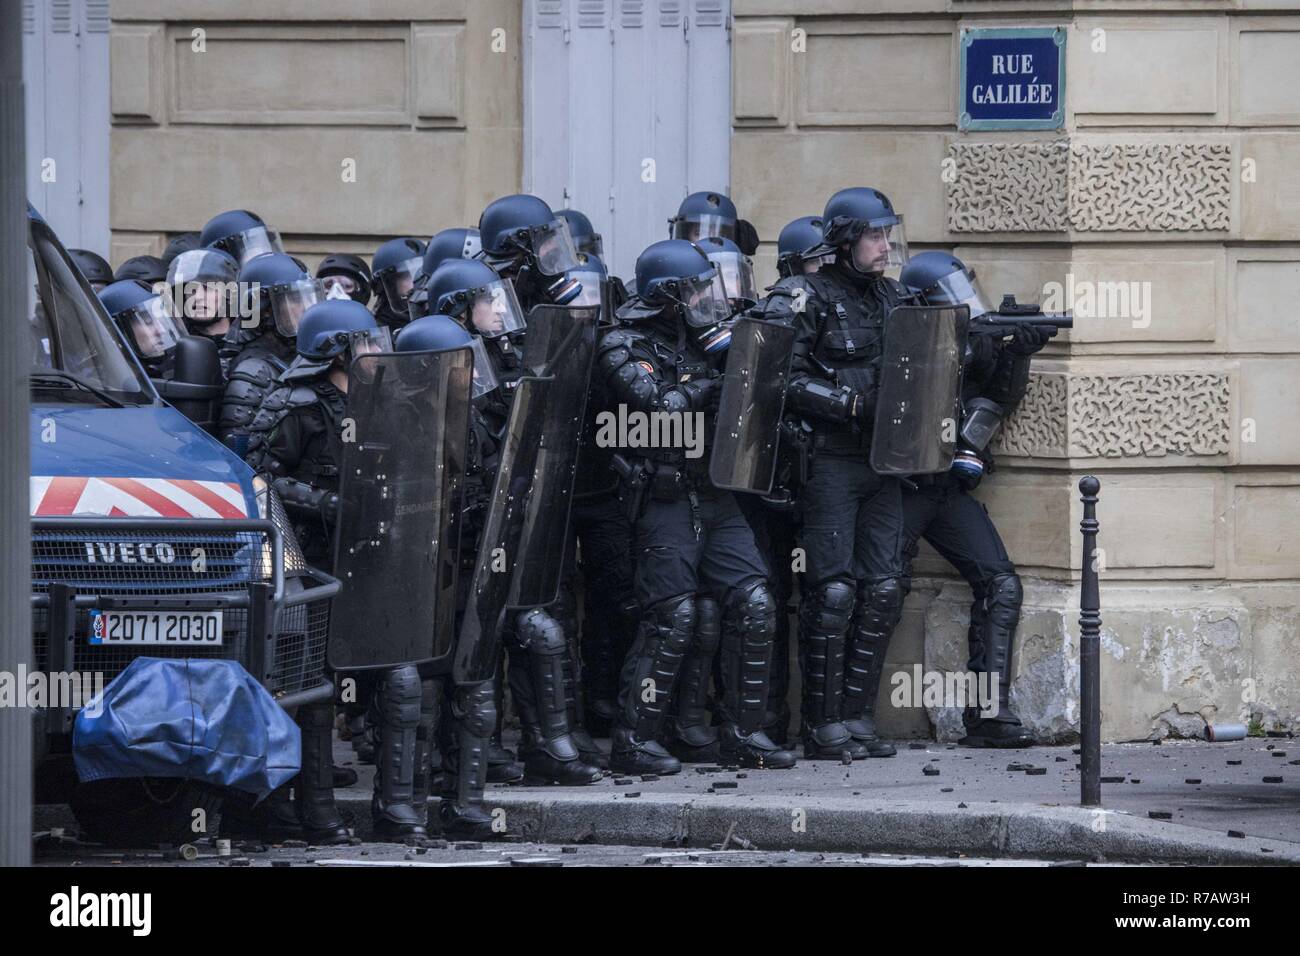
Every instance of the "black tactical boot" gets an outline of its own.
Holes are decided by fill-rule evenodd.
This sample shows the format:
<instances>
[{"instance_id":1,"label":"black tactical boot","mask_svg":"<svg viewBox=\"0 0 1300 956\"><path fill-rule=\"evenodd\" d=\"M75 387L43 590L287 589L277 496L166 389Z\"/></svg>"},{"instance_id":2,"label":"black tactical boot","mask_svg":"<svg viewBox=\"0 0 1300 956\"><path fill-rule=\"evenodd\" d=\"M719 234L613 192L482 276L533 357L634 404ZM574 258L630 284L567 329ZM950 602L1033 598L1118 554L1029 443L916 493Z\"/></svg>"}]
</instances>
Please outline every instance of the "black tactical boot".
<instances>
[{"instance_id":1,"label":"black tactical boot","mask_svg":"<svg viewBox=\"0 0 1300 956\"><path fill-rule=\"evenodd\" d=\"M424 812L413 805L413 786L416 764L420 758L416 740L420 716L421 688L419 675L414 665L394 669L385 673L377 688L380 701L380 746L378 750L372 802L373 838L382 842L400 842L426 836Z\"/></svg>"},{"instance_id":2,"label":"black tactical boot","mask_svg":"<svg viewBox=\"0 0 1300 956\"><path fill-rule=\"evenodd\" d=\"M867 757L866 747L856 742L841 721L845 638L844 631L849 626L854 598L853 587L847 582L832 580L809 590L800 612L800 662L803 681L801 737L805 759L842 761L846 751L853 760Z\"/></svg>"},{"instance_id":3,"label":"black tactical boot","mask_svg":"<svg viewBox=\"0 0 1300 956\"><path fill-rule=\"evenodd\" d=\"M615 772L634 774L652 773L662 775L680 772L681 764L657 741L663 730L664 715L685 654L694 634L696 615L695 596L687 594L646 607L634 641L625 660L621 677L619 703L620 711L611 740L610 769Z\"/></svg>"},{"instance_id":4,"label":"black tactical boot","mask_svg":"<svg viewBox=\"0 0 1300 956\"><path fill-rule=\"evenodd\" d=\"M982 748L1016 749L1032 746L1035 742L1032 732L1025 728L1010 706L1009 699L1011 676L1011 645L1018 622L1022 597L1019 577L1013 573L994 576L988 584L982 621L983 627L982 641L972 640L971 670L977 674L977 683L982 695L993 680L997 681L995 714L986 717L979 708L969 707L964 715L968 733L958 743L963 746ZM980 700L981 706L991 704L992 700ZM972 631L976 619L972 615Z\"/></svg>"},{"instance_id":5,"label":"black tactical boot","mask_svg":"<svg viewBox=\"0 0 1300 956\"><path fill-rule=\"evenodd\" d=\"M563 632L556 620L540 609L532 609L520 615L516 623L516 635L519 645L510 655L509 673L512 695L520 720L522 734L521 753L523 757L526 783L545 783L565 785L583 785L596 782L601 777L601 770L582 761L576 744L569 730L564 688L563 662L565 649Z\"/></svg>"},{"instance_id":6,"label":"black tactical boot","mask_svg":"<svg viewBox=\"0 0 1300 956\"><path fill-rule=\"evenodd\" d=\"M770 659L775 622L775 605L766 585L759 583L745 590L735 590L728 595L728 605L722 626L721 655L723 679L723 691L720 711L722 719L720 742L721 760L753 768L785 769L795 766L795 754L777 746L760 729L765 716L770 672Z\"/></svg>"},{"instance_id":7,"label":"black tactical boot","mask_svg":"<svg viewBox=\"0 0 1300 956\"><path fill-rule=\"evenodd\" d=\"M489 739L487 755L487 781L491 783L513 784L521 782L524 778L524 768L517 760L514 752L502 746L499 736L494 736Z\"/></svg>"},{"instance_id":8,"label":"black tactical boot","mask_svg":"<svg viewBox=\"0 0 1300 956\"><path fill-rule=\"evenodd\" d=\"M665 724L664 747L682 763L716 763L720 756L717 729L711 726L711 716L707 706L712 664L721 640L721 616L717 601L704 595L696 595L696 620L693 639L683 660Z\"/></svg>"},{"instance_id":9,"label":"black tactical boot","mask_svg":"<svg viewBox=\"0 0 1300 956\"><path fill-rule=\"evenodd\" d=\"M334 802L332 765L333 701L300 706L296 718L301 728L302 768L296 783L296 807L302 830L302 839L314 845L336 845L350 842L352 834L344 825Z\"/></svg>"},{"instance_id":10,"label":"black tactical boot","mask_svg":"<svg viewBox=\"0 0 1300 956\"><path fill-rule=\"evenodd\" d=\"M890 757L896 754L895 747L879 738L875 727L874 716L888 642L901 614L903 595L900 583L893 578L863 586L858 595L856 616L849 633L844 675L843 724L855 740L866 748L869 757Z\"/></svg>"},{"instance_id":11,"label":"black tactical boot","mask_svg":"<svg viewBox=\"0 0 1300 956\"><path fill-rule=\"evenodd\" d=\"M458 687L443 712L443 726L439 734L444 767L441 799L436 812L436 824L446 839L485 840L501 835L505 832L494 826L494 818L483 806L487 774L486 751L496 718L492 681L485 681L479 684ZM435 812L431 807L429 815L429 828L435 827Z\"/></svg>"}]
</instances>

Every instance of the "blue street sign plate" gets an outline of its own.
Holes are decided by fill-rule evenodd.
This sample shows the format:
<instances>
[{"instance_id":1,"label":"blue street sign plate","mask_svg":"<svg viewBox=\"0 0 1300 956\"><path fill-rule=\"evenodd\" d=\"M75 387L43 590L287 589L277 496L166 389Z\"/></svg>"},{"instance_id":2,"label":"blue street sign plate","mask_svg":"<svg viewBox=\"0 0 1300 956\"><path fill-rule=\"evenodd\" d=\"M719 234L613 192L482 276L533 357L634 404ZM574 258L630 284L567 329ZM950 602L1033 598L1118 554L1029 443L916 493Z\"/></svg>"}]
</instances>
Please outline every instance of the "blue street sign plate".
<instances>
[{"instance_id":1,"label":"blue street sign plate","mask_svg":"<svg viewBox=\"0 0 1300 956\"><path fill-rule=\"evenodd\" d=\"M960 110L958 125L961 130L1019 129L1036 130L1061 128L1064 120L1065 70L1065 29L1057 27L1024 27L1016 28L966 29L962 31Z\"/></svg>"}]
</instances>

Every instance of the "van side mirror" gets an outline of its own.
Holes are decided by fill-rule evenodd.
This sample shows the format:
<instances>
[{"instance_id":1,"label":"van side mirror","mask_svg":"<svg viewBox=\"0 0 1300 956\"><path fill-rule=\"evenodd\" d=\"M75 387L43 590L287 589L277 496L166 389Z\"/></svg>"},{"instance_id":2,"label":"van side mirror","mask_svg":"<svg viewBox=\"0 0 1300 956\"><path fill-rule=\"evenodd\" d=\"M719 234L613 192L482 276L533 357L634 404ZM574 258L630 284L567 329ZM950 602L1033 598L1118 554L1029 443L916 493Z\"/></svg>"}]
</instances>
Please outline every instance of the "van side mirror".
<instances>
[{"instance_id":1,"label":"van side mirror","mask_svg":"<svg viewBox=\"0 0 1300 956\"><path fill-rule=\"evenodd\" d=\"M174 357L174 373L169 380L154 382L159 394L192 421L211 433L215 433L221 399L224 393L224 382L216 343L209 339L195 336L181 336L178 340Z\"/></svg>"}]
</instances>

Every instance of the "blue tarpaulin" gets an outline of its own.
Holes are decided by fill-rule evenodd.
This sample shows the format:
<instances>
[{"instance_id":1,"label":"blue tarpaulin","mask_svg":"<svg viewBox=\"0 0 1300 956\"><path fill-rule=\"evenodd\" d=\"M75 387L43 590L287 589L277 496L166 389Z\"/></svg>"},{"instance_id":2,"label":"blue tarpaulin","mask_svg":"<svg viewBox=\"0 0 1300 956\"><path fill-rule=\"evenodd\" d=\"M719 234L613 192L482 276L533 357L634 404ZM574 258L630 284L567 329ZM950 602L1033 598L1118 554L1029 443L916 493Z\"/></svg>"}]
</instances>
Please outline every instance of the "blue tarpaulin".
<instances>
[{"instance_id":1,"label":"blue tarpaulin","mask_svg":"<svg viewBox=\"0 0 1300 956\"><path fill-rule=\"evenodd\" d=\"M295 722L238 662L222 660L137 658L76 716L72 753L81 782L124 777L160 777L193 779L254 794L260 799L298 773L301 762L301 735Z\"/></svg>"}]
</instances>

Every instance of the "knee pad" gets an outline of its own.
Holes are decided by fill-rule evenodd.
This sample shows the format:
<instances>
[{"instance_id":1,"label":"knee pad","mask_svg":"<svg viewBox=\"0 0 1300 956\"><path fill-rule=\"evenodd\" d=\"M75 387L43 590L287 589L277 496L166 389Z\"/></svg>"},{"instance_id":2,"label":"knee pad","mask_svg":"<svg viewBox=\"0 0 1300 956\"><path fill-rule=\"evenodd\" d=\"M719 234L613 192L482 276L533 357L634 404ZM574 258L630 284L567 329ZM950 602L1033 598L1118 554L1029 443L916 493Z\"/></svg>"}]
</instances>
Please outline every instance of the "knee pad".
<instances>
[{"instance_id":1,"label":"knee pad","mask_svg":"<svg viewBox=\"0 0 1300 956\"><path fill-rule=\"evenodd\" d=\"M558 620L541 608L533 608L521 614L516 625L516 637L521 647L533 653L549 656L561 654L565 649L565 638L564 629Z\"/></svg>"},{"instance_id":2,"label":"knee pad","mask_svg":"<svg viewBox=\"0 0 1300 956\"><path fill-rule=\"evenodd\" d=\"M644 612L645 617L653 622L657 627L683 631L690 634L694 628L697 616L696 596L692 594L685 594L661 601L646 608Z\"/></svg>"},{"instance_id":3,"label":"knee pad","mask_svg":"<svg viewBox=\"0 0 1300 956\"><path fill-rule=\"evenodd\" d=\"M486 681L457 688L456 705L453 709L455 715L467 732L476 737L486 738L491 736L496 724L497 710L492 682Z\"/></svg>"},{"instance_id":4,"label":"knee pad","mask_svg":"<svg viewBox=\"0 0 1300 956\"><path fill-rule=\"evenodd\" d=\"M734 618L742 632L765 635L768 640L775 634L776 603L765 581L758 581L746 587L733 589L727 593L726 608L728 614Z\"/></svg>"},{"instance_id":5,"label":"knee pad","mask_svg":"<svg viewBox=\"0 0 1300 956\"><path fill-rule=\"evenodd\" d=\"M890 631L900 619L905 592L900 578L887 578L874 582L864 583L858 594L858 608L861 622L871 631Z\"/></svg>"},{"instance_id":6,"label":"knee pad","mask_svg":"<svg viewBox=\"0 0 1300 956\"><path fill-rule=\"evenodd\" d=\"M1013 626L1018 619L1023 599L1022 583L1015 571L992 576L984 587L985 599L988 610L988 616L995 624L1003 626Z\"/></svg>"},{"instance_id":7,"label":"knee pad","mask_svg":"<svg viewBox=\"0 0 1300 956\"><path fill-rule=\"evenodd\" d=\"M841 634L847 629L853 612L855 596L851 582L841 579L834 579L825 582L812 589L811 598L804 613L807 617L806 626L820 633Z\"/></svg>"}]
</instances>

